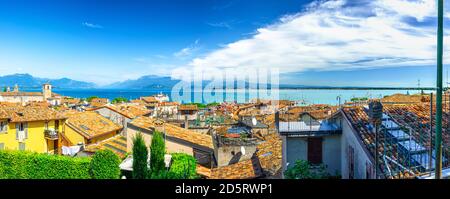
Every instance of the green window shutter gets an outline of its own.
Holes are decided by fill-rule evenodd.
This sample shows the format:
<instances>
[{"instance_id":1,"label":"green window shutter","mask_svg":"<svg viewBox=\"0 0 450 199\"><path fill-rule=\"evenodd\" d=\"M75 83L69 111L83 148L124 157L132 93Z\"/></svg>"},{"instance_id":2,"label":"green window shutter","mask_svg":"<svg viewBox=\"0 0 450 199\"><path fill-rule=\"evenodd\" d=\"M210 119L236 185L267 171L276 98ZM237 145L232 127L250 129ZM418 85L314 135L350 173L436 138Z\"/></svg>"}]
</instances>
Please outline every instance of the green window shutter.
<instances>
[{"instance_id":1,"label":"green window shutter","mask_svg":"<svg viewBox=\"0 0 450 199\"><path fill-rule=\"evenodd\" d=\"M4 150L4 143L0 143L0 150Z\"/></svg>"}]
</instances>

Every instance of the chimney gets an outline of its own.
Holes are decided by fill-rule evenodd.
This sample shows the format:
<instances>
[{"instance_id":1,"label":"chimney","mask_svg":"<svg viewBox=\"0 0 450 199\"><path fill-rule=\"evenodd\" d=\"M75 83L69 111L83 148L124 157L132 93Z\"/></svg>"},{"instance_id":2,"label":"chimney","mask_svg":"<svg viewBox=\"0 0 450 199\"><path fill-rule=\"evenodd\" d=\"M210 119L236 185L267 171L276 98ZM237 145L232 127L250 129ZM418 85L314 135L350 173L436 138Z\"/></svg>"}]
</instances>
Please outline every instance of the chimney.
<instances>
[{"instance_id":1,"label":"chimney","mask_svg":"<svg viewBox=\"0 0 450 199\"><path fill-rule=\"evenodd\" d=\"M155 130L160 132L165 133L164 131L165 131L164 125L164 121L159 119L157 119L157 121L156 119L154 123L155 125Z\"/></svg>"},{"instance_id":2,"label":"chimney","mask_svg":"<svg viewBox=\"0 0 450 199\"><path fill-rule=\"evenodd\" d=\"M371 122L374 126L377 125L381 124L381 122L383 114L383 106L380 101L374 100L370 102L369 103L368 115Z\"/></svg>"}]
</instances>

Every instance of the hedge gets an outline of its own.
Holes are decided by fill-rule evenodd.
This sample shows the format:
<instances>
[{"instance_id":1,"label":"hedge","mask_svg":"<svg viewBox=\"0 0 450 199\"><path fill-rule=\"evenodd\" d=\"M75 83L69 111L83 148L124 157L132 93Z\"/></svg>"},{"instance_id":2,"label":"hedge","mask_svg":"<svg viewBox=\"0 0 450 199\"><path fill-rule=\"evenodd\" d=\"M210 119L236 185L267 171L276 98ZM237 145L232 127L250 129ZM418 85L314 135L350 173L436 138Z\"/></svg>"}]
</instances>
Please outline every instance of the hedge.
<instances>
[{"instance_id":1,"label":"hedge","mask_svg":"<svg viewBox=\"0 0 450 199\"><path fill-rule=\"evenodd\" d=\"M0 179L92 179L91 158L85 157L78 157L74 158L65 156L43 154L25 151L20 151L0 150Z\"/></svg>"},{"instance_id":2,"label":"hedge","mask_svg":"<svg viewBox=\"0 0 450 199\"><path fill-rule=\"evenodd\" d=\"M92 178L97 179L118 179L120 176L120 170L119 166L120 164L120 160L118 156L113 152L110 150L100 150L95 153L92 158L91 163L91 172Z\"/></svg>"}]
</instances>

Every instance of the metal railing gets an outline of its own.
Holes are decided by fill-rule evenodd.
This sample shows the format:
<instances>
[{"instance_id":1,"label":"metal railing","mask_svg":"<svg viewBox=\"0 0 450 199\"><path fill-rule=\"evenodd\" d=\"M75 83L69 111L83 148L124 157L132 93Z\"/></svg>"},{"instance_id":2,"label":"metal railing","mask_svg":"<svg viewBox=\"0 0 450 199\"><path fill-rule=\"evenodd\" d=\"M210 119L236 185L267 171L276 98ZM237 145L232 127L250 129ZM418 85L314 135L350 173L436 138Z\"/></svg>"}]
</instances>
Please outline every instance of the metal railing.
<instances>
[{"instance_id":1,"label":"metal railing","mask_svg":"<svg viewBox=\"0 0 450 199\"><path fill-rule=\"evenodd\" d=\"M44 137L47 139L53 140L57 140L59 138L58 133L58 131L56 130L55 130L48 129L44 130Z\"/></svg>"}]
</instances>

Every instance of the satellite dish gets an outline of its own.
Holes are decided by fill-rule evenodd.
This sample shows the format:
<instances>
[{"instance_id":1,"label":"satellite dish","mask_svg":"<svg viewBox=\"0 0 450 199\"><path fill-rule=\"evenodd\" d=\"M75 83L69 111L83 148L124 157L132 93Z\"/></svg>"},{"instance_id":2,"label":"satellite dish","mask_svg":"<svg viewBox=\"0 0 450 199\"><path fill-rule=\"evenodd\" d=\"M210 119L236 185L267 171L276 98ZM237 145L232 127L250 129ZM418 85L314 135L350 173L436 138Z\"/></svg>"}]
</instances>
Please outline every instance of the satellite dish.
<instances>
[{"instance_id":1,"label":"satellite dish","mask_svg":"<svg viewBox=\"0 0 450 199\"><path fill-rule=\"evenodd\" d=\"M245 147L243 146L241 146L241 151L242 155L245 155L246 151L245 152Z\"/></svg>"},{"instance_id":2,"label":"satellite dish","mask_svg":"<svg viewBox=\"0 0 450 199\"><path fill-rule=\"evenodd\" d=\"M252 123L255 127L257 125L257 121L255 117L253 117L252 119Z\"/></svg>"}]
</instances>

